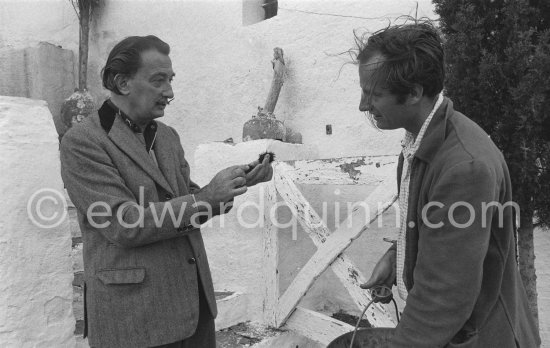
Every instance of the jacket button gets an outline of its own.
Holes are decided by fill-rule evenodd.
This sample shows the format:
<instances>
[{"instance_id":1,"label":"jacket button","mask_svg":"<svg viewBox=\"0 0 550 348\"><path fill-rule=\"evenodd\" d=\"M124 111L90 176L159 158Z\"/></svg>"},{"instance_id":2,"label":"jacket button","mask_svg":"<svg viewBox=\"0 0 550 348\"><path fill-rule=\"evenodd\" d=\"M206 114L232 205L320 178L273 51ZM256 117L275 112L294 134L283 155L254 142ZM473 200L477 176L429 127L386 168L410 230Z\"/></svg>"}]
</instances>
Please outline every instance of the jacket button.
<instances>
[{"instance_id":1,"label":"jacket button","mask_svg":"<svg viewBox=\"0 0 550 348\"><path fill-rule=\"evenodd\" d=\"M165 196L165 200L168 201L172 199L172 196L170 194L166 194Z\"/></svg>"},{"instance_id":2,"label":"jacket button","mask_svg":"<svg viewBox=\"0 0 550 348\"><path fill-rule=\"evenodd\" d=\"M196 260L193 256L192 258L188 259L188 263L191 264L196 264Z\"/></svg>"}]
</instances>

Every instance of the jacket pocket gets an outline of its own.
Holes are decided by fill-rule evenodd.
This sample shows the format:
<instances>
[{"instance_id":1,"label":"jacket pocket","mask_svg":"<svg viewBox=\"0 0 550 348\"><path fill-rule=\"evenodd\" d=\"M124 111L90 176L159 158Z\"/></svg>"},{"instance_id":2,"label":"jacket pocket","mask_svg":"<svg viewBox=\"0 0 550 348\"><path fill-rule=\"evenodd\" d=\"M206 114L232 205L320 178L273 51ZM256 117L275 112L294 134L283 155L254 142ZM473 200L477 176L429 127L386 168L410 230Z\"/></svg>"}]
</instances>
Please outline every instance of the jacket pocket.
<instances>
[{"instance_id":1,"label":"jacket pocket","mask_svg":"<svg viewBox=\"0 0 550 348\"><path fill-rule=\"evenodd\" d=\"M145 278L145 268L125 268L121 269L103 269L96 272L97 277L104 285L119 284L138 284L143 282Z\"/></svg>"}]
</instances>

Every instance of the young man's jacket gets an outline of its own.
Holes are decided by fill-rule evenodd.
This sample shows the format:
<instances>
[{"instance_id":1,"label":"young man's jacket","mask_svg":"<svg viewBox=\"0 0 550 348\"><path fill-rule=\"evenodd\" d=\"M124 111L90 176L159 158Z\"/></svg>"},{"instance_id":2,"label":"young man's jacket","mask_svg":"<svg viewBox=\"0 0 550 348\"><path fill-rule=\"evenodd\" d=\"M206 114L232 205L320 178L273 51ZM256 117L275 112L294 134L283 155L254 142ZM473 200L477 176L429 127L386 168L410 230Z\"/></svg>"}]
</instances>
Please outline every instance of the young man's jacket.
<instances>
[{"instance_id":1,"label":"young man's jacket","mask_svg":"<svg viewBox=\"0 0 550 348\"><path fill-rule=\"evenodd\" d=\"M434 116L413 159L408 205L405 259L403 278L408 291L406 304L391 347L494 347L503 348L520 347L531 348L540 346L540 339L531 313L516 261L511 184L508 169L502 154L489 137L478 125L454 109L451 101L447 97ZM401 155L398 168L398 184L400 179L403 160Z\"/></svg>"},{"instance_id":2,"label":"young man's jacket","mask_svg":"<svg viewBox=\"0 0 550 348\"><path fill-rule=\"evenodd\" d=\"M62 176L69 195L77 210L83 241L85 293L85 312L88 338L91 347L150 347L179 341L193 334L199 317L199 298L198 285L199 275L211 313L216 317L216 304L208 262L200 230L192 226L191 218L197 211L191 194L200 188L190 180L190 170L176 131L160 122L155 122L156 136L154 146L158 167L133 131L109 104L105 102L98 112L72 128L64 135L61 145ZM144 206L142 217L136 204ZM170 217L170 207L176 221ZM90 216L89 208L97 215Z\"/></svg>"}]
</instances>

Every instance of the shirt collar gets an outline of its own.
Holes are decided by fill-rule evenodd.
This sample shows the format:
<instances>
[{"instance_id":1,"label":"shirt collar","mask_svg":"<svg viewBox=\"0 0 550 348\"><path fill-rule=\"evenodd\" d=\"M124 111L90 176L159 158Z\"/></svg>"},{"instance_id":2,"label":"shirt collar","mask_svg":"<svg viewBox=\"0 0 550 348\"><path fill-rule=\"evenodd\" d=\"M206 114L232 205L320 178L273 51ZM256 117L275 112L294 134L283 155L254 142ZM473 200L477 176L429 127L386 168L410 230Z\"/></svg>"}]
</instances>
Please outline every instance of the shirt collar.
<instances>
[{"instance_id":1,"label":"shirt collar","mask_svg":"<svg viewBox=\"0 0 550 348\"><path fill-rule=\"evenodd\" d=\"M428 116L424 122L419 132L415 138L414 134L408 131L406 133L401 143L403 150L403 154L405 158L411 158L417 151L421 144L427 129L434 115L439 108L442 103L444 98L443 98L442 94L439 94L436 102L433 108Z\"/></svg>"},{"instance_id":2,"label":"shirt collar","mask_svg":"<svg viewBox=\"0 0 550 348\"><path fill-rule=\"evenodd\" d=\"M134 133L139 134L143 134L145 141L145 145L148 153L153 147L155 142L156 137L157 125L156 121L152 120L148 123L143 132L142 132L140 127L132 120L109 99L107 99L103 105L108 108L108 111L112 113L114 117L119 116L124 122Z\"/></svg>"}]
</instances>

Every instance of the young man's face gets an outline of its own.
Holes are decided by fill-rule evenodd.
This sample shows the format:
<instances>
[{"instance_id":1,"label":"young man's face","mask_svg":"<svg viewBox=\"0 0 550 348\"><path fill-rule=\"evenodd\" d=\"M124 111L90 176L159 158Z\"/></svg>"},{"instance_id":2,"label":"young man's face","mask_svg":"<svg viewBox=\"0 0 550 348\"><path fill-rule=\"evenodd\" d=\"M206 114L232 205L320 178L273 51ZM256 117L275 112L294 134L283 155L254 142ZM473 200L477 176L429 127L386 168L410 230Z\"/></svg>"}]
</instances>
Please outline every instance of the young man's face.
<instances>
[{"instance_id":1,"label":"young man's face","mask_svg":"<svg viewBox=\"0 0 550 348\"><path fill-rule=\"evenodd\" d=\"M141 53L141 65L135 75L128 80L128 98L130 109L130 116L137 122L145 122L164 116L164 111L169 99L174 97L171 85L172 80L175 74L172 69L172 64L170 58L166 55L161 53L156 50L149 50Z\"/></svg>"},{"instance_id":2,"label":"young man's face","mask_svg":"<svg viewBox=\"0 0 550 348\"><path fill-rule=\"evenodd\" d=\"M389 90L384 88L383 83L379 83L375 86L374 76L379 62L384 59L380 54L376 54L364 63L360 64L359 68L360 86L362 90L361 101L358 110L370 113L376 125L380 129L392 130L405 127L406 121L409 111L405 104L398 104L396 95L391 94Z\"/></svg>"}]
</instances>

